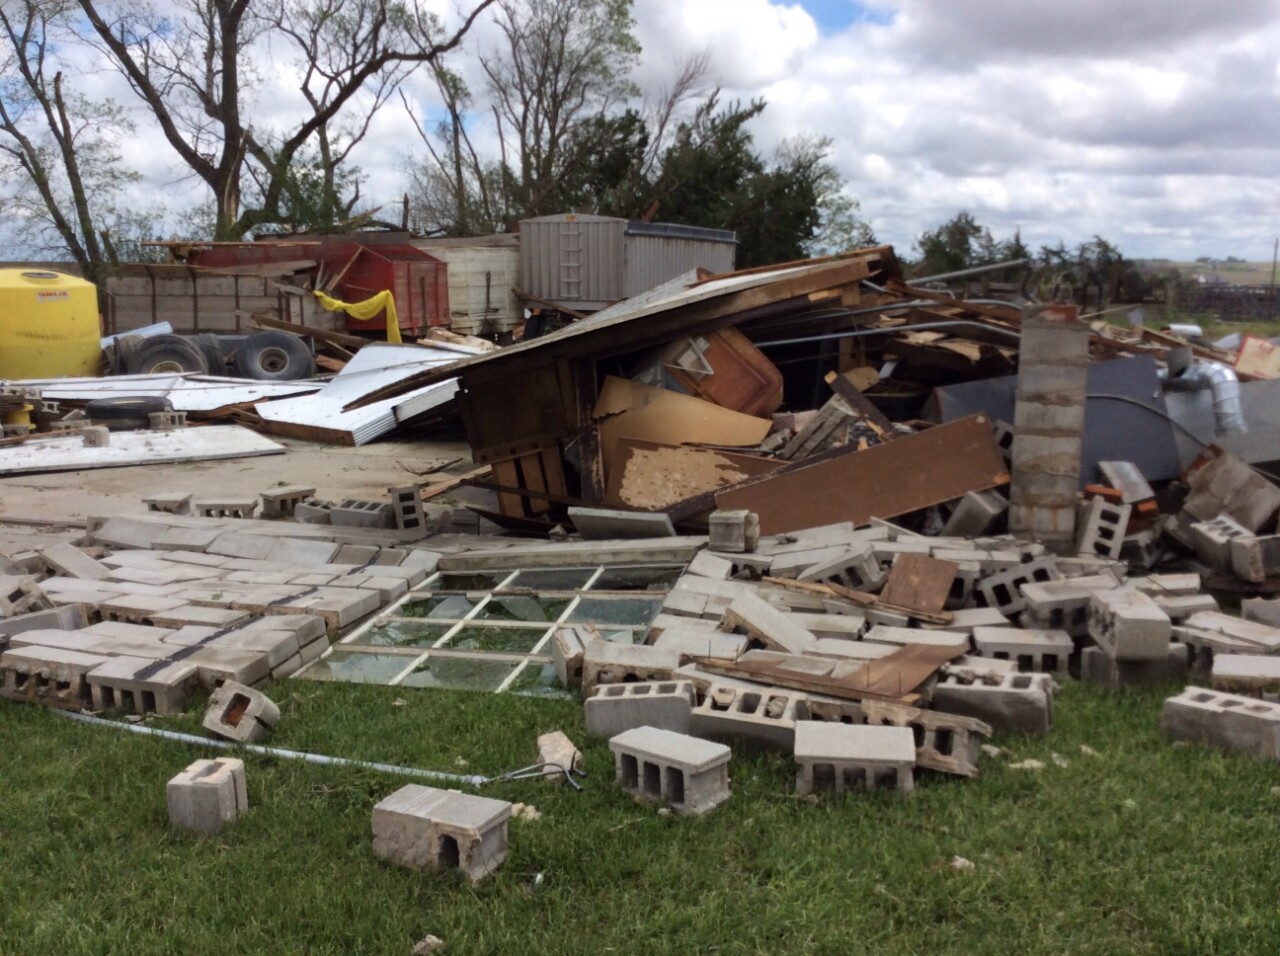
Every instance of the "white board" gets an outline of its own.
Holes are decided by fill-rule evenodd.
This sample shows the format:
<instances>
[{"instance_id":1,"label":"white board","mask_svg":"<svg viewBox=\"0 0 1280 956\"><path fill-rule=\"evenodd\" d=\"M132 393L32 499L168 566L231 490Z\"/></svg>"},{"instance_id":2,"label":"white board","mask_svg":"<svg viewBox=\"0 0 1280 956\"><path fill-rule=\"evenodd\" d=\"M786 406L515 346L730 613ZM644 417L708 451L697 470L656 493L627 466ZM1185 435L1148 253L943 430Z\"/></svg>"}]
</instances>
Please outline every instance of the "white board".
<instances>
[{"instance_id":1,"label":"white board","mask_svg":"<svg viewBox=\"0 0 1280 956\"><path fill-rule=\"evenodd\" d=\"M21 445L0 447L0 476L258 456L285 453L285 447L248 429L235 425L214 425L182 428L167 432L146 430L111 432L109 445L105 447L88 447L80 435L29 441Z\"/></svg>"}]
</instances>

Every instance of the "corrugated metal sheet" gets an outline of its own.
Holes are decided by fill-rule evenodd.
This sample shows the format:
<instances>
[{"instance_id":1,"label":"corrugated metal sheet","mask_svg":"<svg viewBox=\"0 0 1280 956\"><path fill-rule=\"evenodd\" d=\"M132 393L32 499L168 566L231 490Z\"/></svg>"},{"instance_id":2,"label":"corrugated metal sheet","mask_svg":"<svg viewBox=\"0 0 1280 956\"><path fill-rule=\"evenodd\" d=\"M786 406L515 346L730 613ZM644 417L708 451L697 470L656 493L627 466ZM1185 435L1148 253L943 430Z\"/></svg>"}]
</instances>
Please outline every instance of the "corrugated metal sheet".
<instances>
[{"instance_id":1,"label":"corrugated metal sheet","mask_svg":"<svg viewBox=\"0 0 1280 956\"><path fill-rule=\"evenodd\" d=\"M579 311L594 311L652 288L693 268L702 267L717 273L733 271L735 246L734 233L672 224L635 222L619 218L564 213L520 222L520 290Z\"/></svg>"},{"instance_id":2,"label":"corrugated metal sheet","mask_svg":"<svg viewBox=\"0 0 1280 956\"><path fill-rule=\"evenodd\" d=\"M736 244L731 242L701 240L675 236L629 235L626 239L626 251L624 285L624 296L629 298L651 289L692 268L704 268L715 274L733 272Z\"/></svg>"},{"instance_id":3,"label":"corrugated metal sheet","mask_svg":"<svg viewBox=\"0 0 1280 956\"><path fill-rule=\"evenodd\" d=\"M224 406L314 393L320 390L321 384L311 381L260 381L202 375L194 373L166 373L149 375L129 375L98 378L73 378L12 381L12 385L38 388L47 401L88 401L93 399L126 396L151 396L168 398L174 410L192 412L211 411Z\"/></svg>"}]
</instances>

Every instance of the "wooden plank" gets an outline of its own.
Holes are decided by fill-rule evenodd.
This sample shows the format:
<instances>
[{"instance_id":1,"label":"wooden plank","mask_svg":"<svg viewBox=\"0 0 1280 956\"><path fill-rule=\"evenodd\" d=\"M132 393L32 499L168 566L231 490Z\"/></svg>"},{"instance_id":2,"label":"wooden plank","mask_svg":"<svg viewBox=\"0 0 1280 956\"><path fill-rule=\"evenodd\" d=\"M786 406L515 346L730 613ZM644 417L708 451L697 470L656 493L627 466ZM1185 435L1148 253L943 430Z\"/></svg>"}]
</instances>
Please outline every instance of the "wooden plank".
<instances>
[{"instance_id":1,"label":"wooden plank","mask_svg":"<svg viewBox=\"0 0 1280 956\"><path fill-rule=\"evenodd\" d=\"M497 484L508 487L520 487L520 478L516 461L514 458L491 462L490 466ZM516 494L501 492L498 495L499 510L504 514L522 517L526 516L523 498Z\"/></svg>"},{"instance_id":2,"label":"wooden plank","mask_svg":"<svg viewBox=\"0 0 1280 956\"><path fill-rule=\"evenodd\" d=\"M764 576L763 582L796 590L803 590L824 595L836 600L843 600L863 608L872 608L900 614L932 624L945 625L952 623L953 614L947 610L932 613L885 602L876 595L857 591L835 583L825 583L807 582L769 576Z\"/></svg>"},{"instance_id":3,"label":"wooden plank","mask_svg":"<svg viewBox=\"0 0 1280 956\"><path fill-rule=\"evenodd\" d=\"M491 466L485 465L466 472L460 475L452 476L442 481L424 484L421 491L421 498L425 501L454 490L463 485L467 480L481 478L491 472Z\"/></svg>"},{"instance_id":4,"label":"wooden plank","mask_svg":"<svg viewBox=\"0 0 1280 956\"><path fill-rule=\"evenodd\" d=\"M959 568L956 562L932 558L926 555L907 552L897 555L880 596L882 602L936 615L942 611Z\"/></svg>"},{"instance_id":5,"label":"wooden plank","mask_svg":"<svg viewBox=\"0 0 1280 956\"><path fill-rule=\"evenodd\" d=\"M824 378L826 382L872 429L883 442L897 436L892 424L885 414L881 411L858 389L846 377L830 371Z\"/></svg>"},{"instance_id":6,"label":"wooden plank","mask_svg":"<svg viewBox=\"0 0 1280 956\"><path fill-rule=\"evenodd\" d=\"M827 673L802 672L787 668L785 662L753 660L727 662L722 659L696 657L691 660L700 669L712 673L851 700L875 699L913 705L921 698L915 691L942 666L965 653L964 647L925 645L907 645L879 659L857 663L832 659ZM816 663L824 659L812 658Z\"/></svg>"},{"instance_id":7,"label":"wooden plank","mask_svg":"<svg viewBox=\"0 0 1280 956\"><path fill-rule=\"evenodd\" d=\"M668 537L657 539L644 539L559 543L520 544L489 550L475 550L458 554L445 555L440 561L440 568L447 571L506 570L521 568L583 567L598 565L685 564L706 546L706 536Z\"/></svg>"},{"instance_id":8,"label":"wooden plank","mask_svg":"<svg viewBox=\"0 0 1280 956\"><path fill-rule=\"evenodd\" d=\"M369 344L371 340L357 336L279 320L256 313L252 313L247 316L254 325L264 328L284 330L339 346L359 348Z\"/></svg>"},{"instance_id":9,"label":"wooden plank","mask_svg":"<svg viewBox=\"0 0 1280 956\"><path fill-rule=\"evenodd\" d=\"M520 484L531 492L548 491L543 469L543 452L539 451L520 456L516 459L522 480ZM535 515L544 514L550 509L551 503L549 499L530 494L526 498L527 506L526 515Z\"/></svg>"},{"instance_id":10,"label":"wooden plank","mask_svg":"<svg viewBox=\"0 0 1280 956\"><path fill-rule=\"evenodd\" d=\"M1010 481L1006 464L993 437L990 421L985 415L974 415L867 449L837 456L758 478L716 495L716 506L722 509L745 509L759 514L762 534L775 534L851 520L857 528L869 524L872 517L891 518L957 498L969 491L987 490Z\"/></svg>"}]
</instances>

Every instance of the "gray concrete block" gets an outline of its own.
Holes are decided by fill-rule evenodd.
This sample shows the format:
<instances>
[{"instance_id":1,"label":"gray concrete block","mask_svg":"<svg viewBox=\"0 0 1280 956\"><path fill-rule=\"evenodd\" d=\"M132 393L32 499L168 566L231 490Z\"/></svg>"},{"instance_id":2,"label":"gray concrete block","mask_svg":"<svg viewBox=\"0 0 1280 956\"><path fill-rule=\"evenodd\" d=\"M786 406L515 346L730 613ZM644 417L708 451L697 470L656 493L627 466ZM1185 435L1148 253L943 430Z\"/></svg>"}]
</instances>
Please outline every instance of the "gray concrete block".
<instances>
[{"instance_id":1,"label":"gray concrete block","mask_svg":"<svg viewBox=\"0 0 1280 956\"><path fill-rule=\"evenodd\" d=\"M670 680L673 672L680 662L678 653L646 645L616 644L600 640L587 643L584 648L581 685L584 696L590 696L597 686L607 684Z\"/></svg>"},{"instance_id":2,"label":"gray concrete block","mask_svg":"<svg viewBox=\"0 0 1280 956\"><path fill-rule=\"evenodd\" d=\"M714 579L727 580L733 576L735 568L732 561L705 551L700 551L688 565L686 573Z\"/></svg>"},{"instance_id":3,"label":"gray concrete block","mask_svg":"<svg viewBox=\"0 0 1280 956\"><path fill-rule=\"evenodd\" d=\"M794 758L798 767L796 782L797 793L807 794L830 786L838 794L848 789L890 789L905 793L913 790L913 770L916 763L916 748L912 730L908 727L882 726L863 726L821 721L801 721L795 728Z\"/></svg>"},{"instance_id":4,"label":"gray concrete block","mask_svg":"<svg viewBox=\"0 0 1280 956\"><path fill-rule=\"evenodd\" d=\"M609 738L638 727L649 726L684 734L691 733L691 710L695 702L694 684L686 680L663 681L600 685L584 702L584 714L587 732L593 736Z\"/></svg>"},{"instance_id":5,"label":"gray concrete block","mask_svg":"<svg viewBox=\"0 0 1280 956\"><path fill-rule=\"evenodd\" d=\"M971 680L958 672L945 674L935 686L932 699L933 709L947 713L974 717L991 725L1033 735L1044 735L1051 729L1053 721L1053 698L1055 686L1051 675L1014 673L997 674L989 672Z\"/></svg>"},{"instance_id":6,"label":"gray concrete block","mask_svg":"<svg viewBox=\"0 0 1280 956\"><path fill-rule=\"evenodd\" d=\"M77 711L91 704L91 695L86 676L96 667L106 662L107 658L97 654L46 646L13 647L0 655L0 676L3 680L0 695L8 699Z\"/></svg>"},{"instance_id":7,"label":"gray concrete block","mask_svg":"<svg viewBox=\"0 0 1280 956\"><path fill-rule=\"evenodd\" d=\"M986 606L995 608L1008 617L1023 610L1027 604L1022 591L1023 585L1059 580L1061 576L1054 557L1044 557L1023 564L1016 568L992 575L979 582L978 589Z\"/></svg>"},{"instance_id":8,"label":"gray concrete block","mask_svg":"<svg viewBox=\"0 0 1280 956\"><path fill-rule=\"evenodd\" d=\"M553 731L541 735L537 738L538 760L545 765L542 776L554 782L562 782L569 779L568 775L581 767L582 755L567 735L560 731Z\"/></svg>"},{"instance_id":9,"label":"gray concrete block","mask_svg":"<svg viewBox=\"0 0 1280 956\"><path fill-rule=\"evenodd\" d=\"M1280 599L1251 598L1241 601L1241 615L1244 620L1268 625L1274 627L1280 627Z\"/></svg>"},{"instance_id":10,"label":"gray concrete block","mask_svg":"<svg viewBox=\"0 0 1280 956\"><path fill-rule=\"evenodd\" d=\"M1266 698L1273 702L1280 696L1280 657L1268 655L1248 654L1224 654L1215 656L1212 663L1211 684L1213 689L1227 693Z\"/></svg>"},{"instance_id":11,"label":"gray concrete block","mask_svg":"<svg viewBox=\"0 0 1280 956\"><path fill-rule=\"evenodd\" d=\"M329 509L329 524L337 526L383 529L394 527L395 522L393 508L388 502L364 501L353 499L345 499L339 504Z\"/></svg>"},{"instance_id":12,"label":"gray concrete block","mask_svg":"<svg viewBox=\"0 0 1280 956\"><path fill-rule=\"evenodd\" d=\"M315 496L316 488L302 485L285 485L275 487L260 493L262 517L269 519L285 519L294 517L297 506L307 499Z\"/></svg>"},{"instance_id":13,"label":"gray concrete block","mask_svg":"<svg viewBox=\"0 0 1280 956\"><path fill-rule=\"evenodd\" d=\"M1096 592L1090 597L1089 612L1089 633L1093 640L1111 656L1120 660L1164 660L1168 653L1168 645L1172 638L1172 626L1169 617L1144 593L1128 588Z\"/></svg>"},{"instance_id":14,"label":"gray concrete block","mask_svg":"<svg viewBox=\"0 0 1280 956\"><path fill-rule=\"evenodd\" d=\"M110 572L108 568L72 545L64 542L59 542L41 549L39 553L43 559L55 572L69 577L93 580L101 580L108 577Z\"/></svg>"},{"instance_id":15,"label":"gray concrete block","mask_svg":"<svg viewBox=\"0 0 1280 956\"><path fill-rule=\"evenodd\" d=\"M1189 648L1184 644L1170 643L1167 657L1163 660L1128 661L1111 658L1101 647L1088 647L1081 650L1080 677L1082 682L1100 684L1110 689L1117 690L1129 687L1142 687L1177 681L1186 682L1189 670Z\"/></svg>"},{"instance_id":16,"label":"gray concrete block","mask_svg":"<svg viewBox=\"0 0 1280 956\"><path fill-rule=\"evenodd\" d=\"M639 798L668 804L677 814L697 815L708 811L729 799L728 763L732 754L727 746L652 727L641 727L619 734L608 742L615 756L616 781L625 791Z\"/></svg>"},{"instance_id":17,"label":"gray concrete block","mask_svg":"<svg viewBox=\"0 0 1280 956\"><path fill-rule=\"evenodd\" d=\"M794 744L795 729L806 696L802 692L778 688L760 687L750 690L716 682L709 687L702 700L691 711L691 733L697 737L744 745L748 747L790 752Z\"/></svg>"},{"instance_id":18,"label":"gray concrete block","mask_svg":"<svg viewBox=\"0 0 1280 956\"><path fill-rule=\"evenodd\" d=\"M664 512L653 513L582 507L569 507L568 515L580 535L586 540L598 540L640 538L656 538L676 535L669 517Z\"/></svg>"},{"instance_id":19,"label":"gray concrete block","mask_svg":"<svg viewBox=\"0 0 1280 956\"><path fill-rule=\"evenodd\" d=\"M974 652L981 656L1014 661L1022 672L1056 673L1063 674L1067 672L1069 659L1075 648L1071 636L1064 631L1048 629L1030 629L1003 627L976 627L973 633Z\"/></svg>"},{"instance_id":20,"label":"gray concrete block","mask_svg":"<svg viewBox=\"0 0 1280 956\"><path fill-rule=\"evenodd\" d=\"M1187 687L1182 693L1166 700L1161 714L1161 728L1172 739L1204 743L1224 749L1238 751L1271 760L1280 760L1280 705L1197 687Z\"/></svg>"},{"instance_id":21,"label":"gray concrete block","mask_svg":"<svg viewBox=\"0 0 1280 956\"><path fill-rule=\"evenodd\" d=\"M373 852L381 859L400 866L437 871L458 868L474 884L491 874L507 858L508 826L512 805L506 801L409 784L379 802L372 812Z\"/></svg>"},{"instance_id":22,"label":"gray concrete block","mask_svg":"<svg viewBox=\"0 0 1280 956\"><path fill-rule=\"evenodd\" d=\"M967 492L957 503L943 528L942 534L946 536L977 537L987 533L1008 509L1008 500L997 491L989 490L980 492Z\"/></svg>"},{"instance_id":23,"label":"gray concrete block","mask_svg":"<svg viewBox=\"0 0 1280 956\"><path fill-rule=\"evenodd\" d=\"M223 757L211 760L197 760L169 781L166 788L166 795L170 824L181 829L210 834L217 833L229 822L233 822L248 810L248 800L244 764L240 759Z\"/></svg>"},{"instance_id":24,"label":"gray concrete block","mask_svg":"<svg viewBox=\"0 0 1280 956\"><path fill-rule=\"evenodd\" d=\"M759 518L755 513L744 510L716 510L708 518L709 538L709 546L711 550L730 553L754 552L759 539Z\"/></svg>"},{"instance_id":25,"label":"gray concrete block","mask_svg":"<svg viewBox=\"0 0 1280 956\"><path fill-rule=\"evenodd\" d=\"M1127 527L1132 513L1132 504L1114 504L1099 496L1095 496L1085 502L1080 519L1077 524L1076 551L1083 554L1096 554L1112 558L1118 558L1125 539Z\"/></svg>"},{"instance_id":26,"label":"gray concrete block","mask_svg":"<svg viewBox=\"0 0 1280 956\"><path fill-rule=\"evenodd\" d=\"M789 619L788 615L753 594L743 593L734 598L722 616L722 626L725 630L745 634L753 645L791 653L808 653L816 650L816 638L807 630Z\"/></svg>"},{"instance_id":27,"label":"gray concrete block","mask_svg":"<svg viewBox=\"0 0 1280 956\"><path fill-rule=\"evenodd\" d=\"M11 636L28 631L50 629L75 630L88 626L90 606L79 604L71 604L63 606L17 615L0 620L0 646Z\"/></svg>"},{"instance_id":28,"label":"gray concrete block","mask_svg":"<svg viewBox=\"0 0 1280 956\"><path fill-rule=\"evenodd\" d=\"M280 712L278 706L264 694L247 686L231 681L225 681L211 694L202 723L204 728L222 737L242 743L253 742L267 736L279 720Z\"/></svg>"},{"instance_id":29,"label":"gray concrete block","mask_svg":"<svg viewBox=\"0 0 1280 956\"><path fill-rule=\"evenodd\" d=\"M725 660L734 660L747 649L747 638L741 635L729 634L715 630L707 630L679 628L668 628L651 644L664 651L675 651L682 661L694 657L715 658Z\"/></svg>"}]
</instances>

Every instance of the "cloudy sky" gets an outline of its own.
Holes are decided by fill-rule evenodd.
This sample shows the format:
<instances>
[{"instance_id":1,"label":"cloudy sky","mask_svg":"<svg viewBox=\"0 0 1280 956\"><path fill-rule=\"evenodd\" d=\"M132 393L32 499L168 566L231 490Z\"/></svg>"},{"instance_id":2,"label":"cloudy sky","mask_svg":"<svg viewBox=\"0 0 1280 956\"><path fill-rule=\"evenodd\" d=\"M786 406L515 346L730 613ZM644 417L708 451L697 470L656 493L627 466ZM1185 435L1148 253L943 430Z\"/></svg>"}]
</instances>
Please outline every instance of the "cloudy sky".
<instances>
[{"instance_id":1,"label":"cloudy sky","mask_svg":"<svg viewBox=\"0 0 1280 956\"><path fill-rule=\"evenodd\" d=\"M1020 228L1029 245L1075 243L1100 233L1131 257L1193 258L1203 255L1269 260L1280 214L1280 0L796 0L635 0L636 33L645 50L635 78L647 93L661 89L683 58L706 49L725 99L763 97L769 105L752 130L766 152L787 136L810 133L832 138L831 157L879 237L908 251L917 235L966 207L1000 239ZM369 177L365 192L374 200L393 203L403 190L403 165L416 137L397 102L384 108L356 159ZM181 195L156 141L139 138L130 158L145 165L150 180ZM261 90L259 108L287 110L289 75L284 69ZM417 84L414 93L429 107L426 84ZM437 0L440 10L452 9L463 0ZM472 44L486 42L487 30L480 29Z\"/></svg>"}]
</instances>

